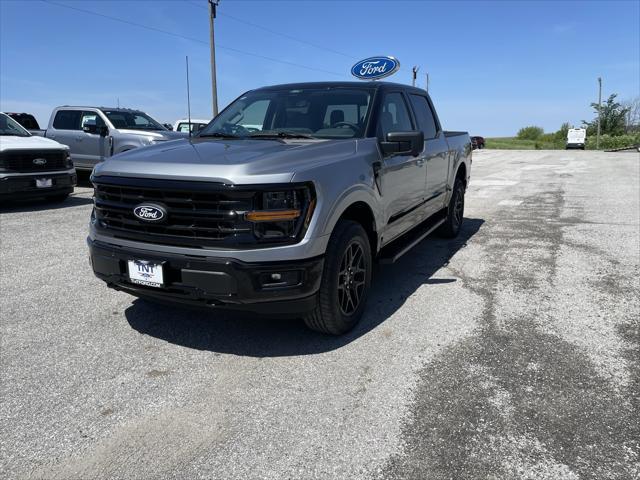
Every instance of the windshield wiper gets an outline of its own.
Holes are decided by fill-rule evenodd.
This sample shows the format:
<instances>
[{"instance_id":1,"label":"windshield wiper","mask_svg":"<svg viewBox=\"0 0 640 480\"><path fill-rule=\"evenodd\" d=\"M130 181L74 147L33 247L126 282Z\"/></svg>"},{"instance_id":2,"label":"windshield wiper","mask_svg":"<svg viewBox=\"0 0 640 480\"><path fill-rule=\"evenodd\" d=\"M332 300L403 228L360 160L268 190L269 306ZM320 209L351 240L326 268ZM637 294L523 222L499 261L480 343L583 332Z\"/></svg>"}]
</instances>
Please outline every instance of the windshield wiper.
<instances>
[{"instance_id":1,"label":"windshield wiper","mask_svg":"<svg viewBox=\"0 0 640 480\"><path fill-rule=\"evenodd\" d=\"M220 138L228 138L239 139L244 137L242 137L237 135L219 132L212 132L214 133L209 133L201 134L197 135L197 137L201 137Z\"/></svg>"},{"instance_id":2,"label":"windshield wiper","mask_svg":"<svg viewBox=\"0 0 640 480\"><path fill-rule=\"evenodd\" d=\"M301 133L295 132L287 132L281 131L283 132L261 132L255 133L248 135L252 138L297 138L311 139L316 138L308 134Z\"/></svg>"}]
</instances>

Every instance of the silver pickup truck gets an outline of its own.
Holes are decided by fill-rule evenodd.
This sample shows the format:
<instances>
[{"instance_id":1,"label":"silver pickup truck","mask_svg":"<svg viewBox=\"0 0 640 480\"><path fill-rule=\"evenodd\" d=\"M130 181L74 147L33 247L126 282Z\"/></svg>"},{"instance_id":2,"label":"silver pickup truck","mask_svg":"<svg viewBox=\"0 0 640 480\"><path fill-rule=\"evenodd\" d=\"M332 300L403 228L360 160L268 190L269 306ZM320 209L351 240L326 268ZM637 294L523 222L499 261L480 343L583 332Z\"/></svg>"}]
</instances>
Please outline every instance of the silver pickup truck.
<instances>
[{"instance_id":1,"label":"silver pickup truck","mask_svg":"<svg viewBox=\"0 0 640 480\"><path fill-rule=\"evenodd\" d=\"M118 155L97 166L92 176L96 196L88 240L93 270L110 287L152 300L302 317L310 328L330 334L341 334L352 328L362 316L371 280L373 261L393 262L436 228L447 237L457 236L463 220L464 198L471 168L471 145L468 133L443 131L428 93L418 88L383 82L324 82L273 86L247 92L233 102L196 136Z\"/></svg>"},{"instance_id":2,"label":"silver pickup truck","mask_svg":"<svg viewBox=\"0 0 640 480\"><path fill-rule=\"evenodd\" d=\"M69 147L71 156L77 170L91 170L96 164L113 155L139 147L146 146L173 139L187 137L188 134L169 131L165 127L145 113L137 110L118 108L71 106L61 106L53 110L47 130L30 131L33 134L52 139Z\"/></svg>"}]
</instances>

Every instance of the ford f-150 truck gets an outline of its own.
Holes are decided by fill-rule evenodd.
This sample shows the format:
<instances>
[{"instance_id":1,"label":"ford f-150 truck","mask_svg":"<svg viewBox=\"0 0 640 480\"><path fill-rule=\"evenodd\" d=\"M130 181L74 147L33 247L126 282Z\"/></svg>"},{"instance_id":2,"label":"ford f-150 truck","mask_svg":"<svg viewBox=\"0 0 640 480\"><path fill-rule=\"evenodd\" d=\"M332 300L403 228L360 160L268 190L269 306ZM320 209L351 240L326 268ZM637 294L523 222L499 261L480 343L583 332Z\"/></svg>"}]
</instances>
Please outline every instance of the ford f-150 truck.
<instances>
[{"instance_id":1,"label":"ford f-150 truck","mask_svg":"<svg viewBox=\"0 0 640 480\"><path fill-rule=\"evenodd\" d=\"M32 135L12 118L0 112L0 201L4 201L32 197L45 197L51 200L62 201L73 191L77 179L75 170L69 155L68 148L52 140Z\"/></svg>"},{"instance_id":2,"label":"ford f-150 truck","mask_svg":"<svg viewBox=\"0 0 640 480\"><path fill-rule=\"evenodd\" d=\"M417 88L386 82L324 82L272 86L247 92L233 102L196 136L118 155L97 166L92 176L96 196L88 240L93 271L111 287L144 298L217 308L231 308L302 317L311 329L339 335L351 329L363 315L374 261L392 262L436 228L447 237L457 236L463 220L464 196L470 178L471 144L466 132L444 132L427 92Z\"/></svg>"},{"instance_id":3,"label":"ford f-150 truck","mask_svg":"<svg viewBox=\"0 0 640 480\"><path fill-rule=\"evenodd\" d=\"M72 160L78 170L91 170L96 164L113 155L139 147L151 145L165 141L188 136L188 134L169 131L165 127L142 111L119 108L60 106L53 110L47 130L32 133L50 138L69 147Z\"/></svg>"}]
</instances>

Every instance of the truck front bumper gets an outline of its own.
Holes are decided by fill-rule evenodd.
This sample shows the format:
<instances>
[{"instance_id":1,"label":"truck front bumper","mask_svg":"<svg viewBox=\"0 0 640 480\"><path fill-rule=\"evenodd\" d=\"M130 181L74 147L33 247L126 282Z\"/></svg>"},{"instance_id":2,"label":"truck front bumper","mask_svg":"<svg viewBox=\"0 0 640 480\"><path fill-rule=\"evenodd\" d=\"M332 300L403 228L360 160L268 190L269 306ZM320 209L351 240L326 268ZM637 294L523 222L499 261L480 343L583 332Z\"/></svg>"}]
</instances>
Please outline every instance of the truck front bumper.
<instances>
[{"instance_id":1,"label":"truck front bumper","mask_svg":"<svg viewBox=\"0 0 640 480\"><path fill-rule=\"evenodd\" d=\"M42 172L37 174L25 173L20 173L0 174L0 197L15 199L21 198L44 197L49 196L60 195L73 192L74 187L77 183L77 176L74 168L66 171L46 172ZM37 188L36 179L51 179L51 187Z\"/></svg>"},{"instance_id":2,"label":"truck front bumper","mask_svg":"<svg viewBox=\"0 0 640 480\"><path fill-rule=\"evenodd\" d=\"M244 262L236 259L162 253L105 243L87 238L92 268L96 276L107 283L109 287L140 297L164 303L174 303L209 308L224 308L276 315L297 315L310 311L315 307L323 269L323 257L294 261L258 262ZM161 288L138 285L129 280L127 264L129 260L142 260L162 264L164 283Z\"/></svg>"}]
</instances>

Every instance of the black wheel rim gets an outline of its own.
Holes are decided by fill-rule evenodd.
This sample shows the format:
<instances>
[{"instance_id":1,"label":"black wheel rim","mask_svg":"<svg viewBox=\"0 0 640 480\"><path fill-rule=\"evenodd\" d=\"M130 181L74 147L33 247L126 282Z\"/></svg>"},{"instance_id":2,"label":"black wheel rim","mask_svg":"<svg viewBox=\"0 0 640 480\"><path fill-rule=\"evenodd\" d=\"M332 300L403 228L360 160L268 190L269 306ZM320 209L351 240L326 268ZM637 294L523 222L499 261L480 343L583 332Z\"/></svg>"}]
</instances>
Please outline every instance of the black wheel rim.
<instances>
[{"instance_id":1,"label":"black wheel rim","mask_svg":"<svg viewBox=\"0 0 640 480\"><path fill-rule=\"evenodd\" d=\"M462 222L464 210L464 197L461 191L458 190L455 197L453 209L453 219L456 227L460 226Z\"/></svg>"},{"instance_id":2,"label":"black wheel rim","mask_svg":"<svg viewBox=\"0 0 640 480\"><path fill-rule=\"evenodd\" d=\"M358 308L361 302L365 287L366 279L366 270L363 247L357 242L352 242L346 249L341 261L338 282L338 300L341 311L344 315L352 315Z\"/></svg>"}]
</instances>

